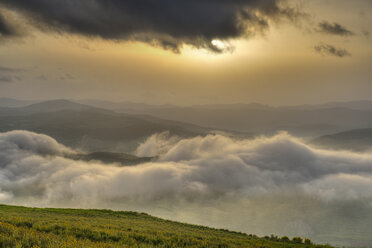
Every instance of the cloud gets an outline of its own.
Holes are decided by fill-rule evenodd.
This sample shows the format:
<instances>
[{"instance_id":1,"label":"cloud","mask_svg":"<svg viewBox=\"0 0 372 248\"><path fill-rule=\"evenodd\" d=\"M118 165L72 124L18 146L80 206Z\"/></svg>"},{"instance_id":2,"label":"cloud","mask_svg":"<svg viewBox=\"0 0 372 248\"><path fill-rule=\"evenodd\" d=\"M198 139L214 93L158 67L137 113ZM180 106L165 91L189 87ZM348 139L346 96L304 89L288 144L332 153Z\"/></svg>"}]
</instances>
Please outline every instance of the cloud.
<instances>
[{"instance_id":1,"label":"cloud","mask_svg":"<svg viewBox=\"0 0 372 248\"><path fill-rule=\"evenodd\" d=\"M15 75L1 75L0 73L0 83L12 83L12 82L21 80L23 79L19 76Z\"/></svg>"},{"instance_id":2,"label":"cloud","mask_svg":"<svg viewBox=\"0 0 372 248\"><path fill-rule=\"evenodd\" d=\"M343 26L337 23L330 23L326 21L325 21L318 23L318 27L317 31L333 35L346 36L350 36L354 35L354 33Z\"/></svg>"},{"instance_id":3,"label":"cloud","mask_svg":"<svg viewBox=\"0 0 372 248\"><path fill-rule=\"evenodd\" d=\"M18 74L23 71L24 71L23 69L7 67L0 66L0 83L12 83L12 82L21 80L23 78Z\"/></svg>"},{"instance_id":4,"label":"cloud","mask_svg":"<svg viewBox=\"0 0 372 248\"><path fill-rule=\"evenodd\" d=\"M9 83L13 82L13 78L11 76L5 75L0 75L0 83Z\"/></svg>"},{"instance_id":5,"label":"cloud","mask_svg":"<svg viewBox=\"0 0 372 248\"><path fill-rule=\"evenodd\" d=\"M22 77L21 77L17 75L5 74L0 74L0 83L11 83L17 81L22 80Z\"/></svg>"},{"instance_id":6,"label":"cloud","mask_svg":"<svg viewBox=\"0 0 372 248\"><path fill-rule=\"evenodd\" d=\"M23 71L22 69L7 67L0 66L0 72L16 72Z\"/></svg>"},{"instance_id":7,"label":"cloud","mask_svg":"<svg viewBox=\"0 0 372 248\"><path fill-rule=\"evenodd\" d=\"M336 48L335 46L328 44L321 43L315 46L314 45L314 50L318 53L322 54L323 55L330 55L342 58L343 57L352 56L352 54L348 51L345 49L340 48Z\"/></svg>"},{"instance_id":8,"label":"cloud","mask_svg":"<svg viewBox=\"0 0 372 248\"><path fill-rule=\"evenodd\" d=\"M363 35L367 38L369 38L370 34L370 33L367 29L363 29L362 32Z\"/></svg>"},{"instance_id":9,"label":"cloud","mask_svg":"<svg viewBox=\"0 0 372 248\"><path fill-rule=\"evenodd\" d=\"M61 75L59 79L62 80L73 80L76 78L74 76L68 73L63 74L65 75Z\"/></svg>"},{"instance_id":10,"label":"cloud","mask_svg":"<svg viewBox=\"0 0 372 248\"><path fill-rule=\"evenodd\" d=\"M162 132L164 133L159 133L155 134L150 137L143 143L139 145L136 151L136 155L140 157L154 157L164 153L172 148L172 146L176 144L181 139L175 136L170 136L170 132Z\"/></svg>"},{"instance_id":11,"label":"cloud","mask_svg":"<svg viewBox=\"0 0 372 248\"><path fill-rule=\"evenodd\" d=\"M292 7L283 0L180 0L173 1L165 0L154 1L150 0L98 0L94 1L86 0L75 1L71 0L66 1L58 0L49 1L41 0L35 0L31 2L27 0L0 0L4 6L22 13L32 19L35 24L45 30L53 30L58 32L80 34L86 36L100 37L106 39L123 41L134 40L144 42L177 52L186 44L198 48L204 48L216 52L223 52L218 46L213 45L212 41L216 39L224 41L241 37L254 35L268 29L271 21L286 18L292 20L298 18L301 14L296 7Z\"/></svg>"},{"instance_id":12,"label":"cloud","mask_svg":"<svg viewBox=\"0 0 372 248\"><path fill-rule=\"evenodd\" d=\"M12 38L19 37L20 35L19 31L15 24L10 20L1 12L1 8L0 11L0 40L4 40Z\"/></svg>"},{"instance_id":13,"label":"cloud","mask_svg":"<svg viewBox=\"0 0 372 248\"><path fill-rule=\"evenodd\" d=\"M48 155L53 156L60 155L60 156L66 153L71 153L71 150L60 144L57 141L50 137L42 134L38 134L26 131L12 131L14 132L1 133L0 138L0 145L3 152L13 152L11 153L24 152L33 154L44 155Z\"/></svg>"},{"instance_id":14,"label":"cloud","mask_svg":"<svg viewBox=\"0 0 372 248\"><path fill-rule=\"evenodd\" d=\"M14 32L10 26L9 28L9 26L2 14L0 12L0 33L1 37L5 36L9 36L13 35Z\"/></svg>"},{"instance_id":15,"label":"cloud","mask_svg":"<svg viewBox=\"0 0 372 248\"><path fill-rule=\"evenodd\" d=\"M155 162L141 164L136 166L120 167L118 165L69 160L64 155L74 152L47 136L24 131L13 131L0 134L0 201L4 203L37 206L104 208L144 211L171 219L261 234L298 235L307 236L322 242L331 242L330 238L322 241L322 233L327 233L338 242L346 235L351 226L355 230L364 230L361 226L370 226L372 221L362 217L372 212L372 155L368 153L361 153L321 150L314 149L299 140L284 133L271 137L261 137L254 139L236 140L220 135L182 139L169 137L165 134L155 135L139 146L137 153L145 156L159 155ZM369 234L359 231L358 242L368 242ZM337 223L344 223L340 227Z\"/></svg>"}]
</instances>

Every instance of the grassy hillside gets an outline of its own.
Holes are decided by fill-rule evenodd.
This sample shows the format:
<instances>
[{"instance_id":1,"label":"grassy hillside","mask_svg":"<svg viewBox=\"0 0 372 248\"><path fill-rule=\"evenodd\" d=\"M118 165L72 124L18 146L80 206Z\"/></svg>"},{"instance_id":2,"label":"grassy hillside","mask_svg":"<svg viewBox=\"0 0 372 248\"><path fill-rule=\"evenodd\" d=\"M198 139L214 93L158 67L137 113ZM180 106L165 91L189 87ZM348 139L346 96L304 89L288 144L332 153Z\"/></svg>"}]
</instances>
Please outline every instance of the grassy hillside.
<instances>
[{"instance_id":1,"label":"grassy hillside","mask_svg":"<svg viewBox=\"0 0 372 248\"><path fill-rule=\"evenodd\" d=\"M299 238L294 238L290 240L286 237L278 238L274 236L261 238L251 235L219 229L215 229L169 221L157 218L142 213L128 212L118 212L107 210L84 210L62 209L46 209L30 208L0 205L0 247L109 247L214 247L218 248L237 247L268 248L321 248L331 247L326 245L313 245L310 241Z\"/></svg>"}]
</instances>

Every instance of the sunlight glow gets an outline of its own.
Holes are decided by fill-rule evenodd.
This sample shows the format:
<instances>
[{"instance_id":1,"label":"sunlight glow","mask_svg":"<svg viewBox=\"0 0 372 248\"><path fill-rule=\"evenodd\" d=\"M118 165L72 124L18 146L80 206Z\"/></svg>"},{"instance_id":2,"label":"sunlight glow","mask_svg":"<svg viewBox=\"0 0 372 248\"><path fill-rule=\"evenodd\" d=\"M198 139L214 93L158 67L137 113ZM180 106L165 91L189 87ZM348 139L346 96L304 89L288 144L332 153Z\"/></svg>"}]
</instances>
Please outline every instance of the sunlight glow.
<instances>
[{"instance_id":1,"label":"sunlight glow","mask_svg":"<svg viewBox=\"0 0 372 248\"><path fill-rule=\"evenodd\" d=\"M211 43L213 46L220 50L224 50L226 47L226 46L222 41L218 40L212 40Z\"/></svg>"}]
</instances>

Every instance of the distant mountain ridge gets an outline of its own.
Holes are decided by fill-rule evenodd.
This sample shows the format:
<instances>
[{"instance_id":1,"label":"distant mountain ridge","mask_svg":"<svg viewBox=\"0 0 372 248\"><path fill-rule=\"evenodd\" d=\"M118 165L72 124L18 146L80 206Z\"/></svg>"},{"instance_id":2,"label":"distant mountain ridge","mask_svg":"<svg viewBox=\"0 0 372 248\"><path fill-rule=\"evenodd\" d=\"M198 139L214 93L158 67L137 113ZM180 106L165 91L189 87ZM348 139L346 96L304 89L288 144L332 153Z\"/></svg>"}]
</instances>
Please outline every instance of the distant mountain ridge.
<instances>
[{"instance_id":1,"label":"distant mountain ridge","mask_svg":"<svg viewBox=\"0 0 372 248\"><path fill-rule=\"evenodd\" d=\"M39 113L44 113L60 111L65 110L77 111L88 110L100 110L94 107L77 103L67 100L61 99L56 100L51 100L42 102L34 103L29 105L18 107L0 107L0 115L19 115ZM99 109L102 111L110 111L105 109Z\"/></svg>"},{"instance_id":2,"label":"distant mountain ridge","mask_svg":"<svg viewBox=\"0 0 372 248\"><path fill-rule=\"evenodd\" d=\"M154 133L168 132L172 135L183 137L191 137L199 135L204 135L211 132L211 129L205 128L190 124L175 121L163 120L159 118L145 115L131 115L93 107L65 100L53 100L18 108L0 108L0 132L4 132L14 130L26 130L46 134L56 139L61 143L71 147L85 150L91 152L99 151L124 152L131 152L142 142Z\"/></svg>"},{"instance_id":3,"label":"distant mountain ridge","mask_svg":"<svg viewBox=\"0 0 372 248\"><path fill-rule=\"evenodd\" d=\"M341 149L352 150L357 151L372 150L372 128L367 128L365 129L359 129L351 130L334 134L326 135L317 138L311 141L311 145L312 144L322 147L337 149Z\"/></svg>"},{"instance_id":4,"label":"distant mountain ridge","mask_svg":"<svg viewBox=\"0 0 372 248\"><path fill-rule=\"evenodd\" d=\"M116 102L99 100L89 99L83 100L72 100L80 103L96 107L105 108L118 111L124 109L128 110L130 109L134 110L143 109L158 109L181 108L211 109L261 109L266 110L270 109L283 110L295 109L310 110L322 109L335 108L347 108L355 110L372 110L372 100L346 101L348 102L331 102L319 104L290 105L285 105L276 107L265 104L258 103L254 102L250 103L242 103L220 104L206 104L202 105L182 106L173 105L169 104L157 105L153 105L141 103L127 102L129 101Z\"/></svg>"},{"instance_id":5,"label":"distant mountain ridge","mask_svg":"<svg viewBox=\"0 0 372 248\"><path fill-rule=\"evenodd\" d=\"M316 109L333 108L347 108L355 110L371 110L372 108L372 101L366 100L360 100L358 101L338 102L330 102L322 104L318 104L310 105L312 104L293 106L282 106L282 108L295 109L303 109L312 110Z\"/></svg>"},{"instance_id":6,"label":"distant mountain ridge","mask_svg":"<svg viewBox=\"0 0 372 248\"><path fill-rule=\"evenodd\" d=\"M162 119L182 122L217 129L229 130L246 133L265 134L270 135L282 130L287 131L295 135L312 138L331 133L335 133L353 129L372 127L372 101L363 100L361 101L339 102L331 102L323 104L311 105L285 106L275 107L258 103L215 104L187 106L182 107L169 105L161 105L153 106L141 104L111 103L112 110L130 114L141 114L154 116ZM107 103L105 106L97 105L95 106L108 107Z\"/></svg>"},{"instance_id":7,"label":"distant mountain ridge","mask_svg":"<svg viewBox=\"0 0 372 248\"><path fill-rule=\"evenodd\" d=\"M372 110L354 110L346 108L336 108L308 110L294 109L268 108L244 108L218 109L186 107L182 108L150 109L143 111L146 114L154 116L159 118L190 123L197 125L218 129L232 130L236 131L270 135L282 130L287 131L295 135L305 137L313 137L331 133L341 132L352 129L372 127Z\"/></svg>"},{"instance_id":8,"label":"distant mountain ridge","mask_svg":"<svg viewBox=\"0 0 372 248\"><path fill-rule=\"evenodd\" d=\"M286 110L291 109L314 110L317 109L340 108L347 108L355 110L372 110L372 100L342 101L337 101L318 104L288 105L284 105L275 107L265 104L255 102L249 103L212 104L186 106L182 106L167 104L154 105L138 102L122 101L118 102L105 100L91 99L66 99L44 100L22 100L4 97L0 97L0 107L23 107L38 103L55 102L61 102L65 101L93 107L113 110L128 109L155 109L178 108L216 109L278 109L282 109Z\"/></svg>"},{"instance_id":9,"label":"distant mountain ridge","mask_svg":"<svg viewBox=\"0 0 372 248\"><path fill-rule=\"evenodd\" d=\"M31 111L46 112L50 112L64 110L69 109L82 110L91 109L94 107L86 105L67 100L63 99L58 99L56 100L52 100L35 103L24 107L22 108Z\"/></svg>"},{"instance_id":10,"label":"distant mountain ridge","mask_svg":"<svg viewBox=\"0 0 372 248\"><path fill-rule=\"evenodd\" d=\"M151 105L143 103L131 102L128 101L114 102L102 100L88 99L84 99L80 100L71 100L78 103L93 106L93 107L109 109L114 111L133 110L142 110L152 108L160 108L177 107L174 105L167 104L161 105Z\"/></svg>"},{"instance_id":11,"label":"distant mountain ridge","mask_svg":"<svg viewBox=\"0 0 372 248\"><path fill-rule=\"evenodd\" d=\"M0 116L8 116L50 113L61 111L73 111L98 112L119 118L120 115L125 114L147 122L171 125L190 130L190 127L205 127L210 130L221 130L231 132L237 132L243 134L258 135L262 134L271 135L279 131L287 131L294 135L312 139L326 134L342 132L353 129L372 128L372 101L334 102L316 105L274 107L257 103L245 104L246 103L199 105L184 107L169 105L149 105L141 103L115 102L96 100L89 100L73 101L60 99L42 102L16 108L0 107Z\"/></svg>"},{"instance_id":12,"label":"distant mountain ridge","mask_svg":"<svg viewBox=\"0 0 372 248\"><path fill-rule=\"evenodd\" d=\"M91 161L99 161L103 163L116 163L121 165L122 166L128 166L135 165L152 161L155 158L149 157L139 157L129 154L122 153L108 152L94 152L90 153L80 153L67 156L68 158L76 160Z\"/></svg>"}]
</instances>

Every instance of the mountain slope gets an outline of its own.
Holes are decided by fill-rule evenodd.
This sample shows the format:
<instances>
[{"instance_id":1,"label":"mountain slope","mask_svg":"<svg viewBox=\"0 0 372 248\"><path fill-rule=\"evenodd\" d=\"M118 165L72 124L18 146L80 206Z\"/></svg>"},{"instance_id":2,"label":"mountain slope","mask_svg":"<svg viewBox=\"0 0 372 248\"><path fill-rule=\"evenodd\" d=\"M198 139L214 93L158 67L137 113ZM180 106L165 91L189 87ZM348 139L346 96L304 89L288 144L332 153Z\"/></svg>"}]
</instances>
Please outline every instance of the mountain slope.
<instances>
[{"instance_id":1,"label":"mountain slope","mask_svg":"<svg viewBox=\"0 0 372 248\"><path fill-rule=\"evenodd\" d=\"M243 103L233 104L221 104L199 105L184 107L165 105L157 105L153 106L144 104L125 102L118 103L105 101L86 100L81 102L103 108L130 114L141 114L154 116L163 119L184 122L216 129L231 130L238 132L245 132L259 134L272 134L280 130L288 131L295 135L312 138L322 135L360 128L367 128L372 126L372 101L332 102L315 105L306 105L274 107L256 103L247 104Z\"/></svg>"},{"instance_id":2,"label":"mountain slope","mask_svg":"<svg viewBox=\"0 0 372 248\"><path fill-rule=\"evenodd\" d=\"M267 110L271 109L282 110L314 110L336 108L346 108L354 110L372 110L372 101L366 100L359 100L361 101L335 102L330 102L318 104L291 105L275 107L258 103L245 103L223 104L211 104L189 106L192 108L199 109L260 109ZM150 109L161 109L178 108L180 107L164 104L166 105L151 105L142 103L128 102L129 101L115 102L107 101L91 99L85 99L83 100L73 100L76 102L100 108L103 108L118 111L122 110L130 111Z\"/></svg>"},{"instance_id":3,"label":"mountain slope","mask_svg":"<svg viewBox=\"0 0 372 248\"><path fill-rule=\"evenodd\" d=\"M29 113L32 112L51 112L63 110L83 110L92 109L92 107L87 105L82 104L73 102L68 100L60 99L56 100L44 101L43 102L37 103L23 107L21 110Z\"/></svg>"},{"instance_id":4,"label":"mountain slope","mask_svg":"<svg viewBox=\"0 0 372 248\"><path fill-rule=\"evenodd\" d=\"M207 134L211 130L193 125L173 121L163 120L154 117L123 114L119 114L108 110L104 110L63 100L63 101L44 102L20 108L7 109L3 111L0 108L0 132L4 132L14 130L26 130L46 134L54 138L63 144L75 148L79 148L88 151L111 151L130 152L148 137L153 134L168 131L171 135L175 135L183 137L188 137Z\"/></svg>"},{"instance_id":5,"label":"mountain slope","mask_svg":"<svg viewBox=\"0 0 372 248\"><path fill-rule=\"evenodd\" d=\"M310 142L313 144L322 147L337 149L345 149L349 150L362 151L372 149L372 128L368 128L366 129L357 129L339 133L328 135L322 136L315 139Z\"/></svg>"},{"instance_id":6,"label":"mountain slope","mask_svg":"<svg viewBox=\"0 0 372 248\"><path fill-rule=\"evenodd\" d=\"M256 108L250 106L246 108L232 108L218 109L194 107L177 108L149 109L144 111L144 113L164 119L174 120L217 129L221 129L263 134L271 134L283 130L288 131L294 135L314 137L330 133L334 133L359 128L366 128L372 126L372 110L355 110L344 108L335 108L311 110L292 110L260 107Z\"/></svg>"},{"instance_id":7,"label":"mountain slope","mask_svg":"<svg viewBox=\"0 0 372 248\"><path fill-rule=\"evenodd\" d=\"M116 103L102 101L86 100L81 102L94 104L94 106L63 100L55 100L35 104L19 108L0 108L0 116L19 116L48 114L62 122L71 130L73 124L81 127L80 123L65 123L72 112L93 112L104 119L107 114L108 123L103 125L107 128L96 132L112 133L107 129L112 120L112 116L119 118L118 112L124 113L128 116L150 123L154 126L171 126L171 130L178 129L176 133L180 132L180 129L191 131L198 134L205 133L206 129L226 130L230 132L237 132L236 135L266 134L270 135L279 131L287 131L294 135L309 138L313 138L332 133L344 132L348 130L372 127L372 110L367 110L370 102L366 101L343 103L332 103L310 107L303 106L304 109L281 107L277 108L255 103L249 104L203 105L188 107L180 107L165 105L153 106L142 104L124 102ZM143 130L147 136L153 128L149 126L145 129L143 125L139 125L138 131ZM63 120L52 112L69 112ZM43 132L43 129L55 128L51 122L52 126L48 126L41 129L32 129L31 131ZM352 106L365 109L363 110L340 107L329 107L331 106ZM95 124L85 122L82 117L72 117L83 121L88 128ZM89 117L90 121L97 121L101 123L98 119ZM166 128L154 128L159 131L166 131ZM123 127L127 125L119 121ZM48 134L56 138L50 131ZM203 130L199 127L208 127ZM108 109L114 109L117 113ZM0 124L0 128L6 124ZM92 142L98 140L93 138ZM27 120L23 126L27 125Z\"/></svg>"},{"instance_id":8,"label":"mountain slope","mask_svg":"<svg viewBox=\"0 0 372 248\"><path fill-rule=\"evenodd\" d=\"M152 161L153 157L138 157L133 155L121 153L107 152L93 152L91 153L80 153L68 156L68 158L76 160L91 161L99 161L103 163L115 163L120 164L124 166L133 165L135 165Z\"/></svg>"},{"instance_id":9,"label":"mountain slope","mask_svg":"<svg viewBox=\"0 0 372 248\"><path fill-rule=\"evenodd\" d=\"M91 110L101 111L105 112L109 110L107 110L96 108L86 105L73 102L66 100L61 99L59 100L53 100L36 103L30 105L19 107L7 107L9 108L4 107L0 108L0 115L28 115L38 113L48 113L57 111L68 110L74 111Z\"/></svg>"},{"instance_id":10,"label":"mountain slope","mask_svg":"<svg viewBox=\"0 0 372 248\"><path fill-rule=\"evenodd\" d=\"M301 109L308 110L334 108L345 108L357 110L372 110L372 101L365 100L361 100L359 101L339 102L331 102L320 104L315 104L311 105L311 104L306 105L290 106L284 106L281 108L296 109Z\"/></svg>"},{"instance_id":11,"label":"mountain slope","mask_svg":"<svg viewBox=\"0 0 372 248\"><path fill-rule=\"evenodd\" d=\"M167 247L179 247L232 248L237 247L254 248L258 247L275 248L289 248L293 247L304 248L327 248L331 246L313 245L310 240L306 240L306 244L300 237L290 240L286 237L280 238L274 236L263 238L252 235L220 229L216 229L164 220L141 213L131 212L116 212L108 210L85 210L63 209L49 209L29 208L0 205L0 247L41 247L45 248L54 247Z\"/></svg>"}]
</instances>

